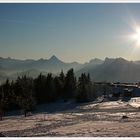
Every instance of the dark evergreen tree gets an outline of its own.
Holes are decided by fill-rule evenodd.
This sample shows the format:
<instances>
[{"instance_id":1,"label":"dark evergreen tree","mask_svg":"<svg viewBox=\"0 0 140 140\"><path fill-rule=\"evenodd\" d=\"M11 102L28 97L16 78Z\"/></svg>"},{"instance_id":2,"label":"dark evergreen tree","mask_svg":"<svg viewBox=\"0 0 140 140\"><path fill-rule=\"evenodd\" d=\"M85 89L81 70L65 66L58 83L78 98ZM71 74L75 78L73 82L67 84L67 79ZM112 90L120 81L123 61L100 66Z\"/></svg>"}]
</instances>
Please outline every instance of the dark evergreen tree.
<instances>
[{"instance_id":1,"label":"dark evergreen tree","mask_svg":"<svg viewBox=\"0 0 140 140\"><path fill-rule=\"evenodd\" d=\"M92 99L92 84L91 83L89 73L86 77L86 74L84 73L83 72L79 78L77 86L77 90L76 99L78 102L84 102L88 101Z\"/></svg>"},{"instance_id":2,"label":"dark evergreen tree","mask_svg":"<svg viewBox=\"0 0 140 140\"><path fill-rule=\"evenodd\" d=\"M65 99L63 100L71 99L75 99L76 97L76 100L81 102L88 101L96 97L93 91L94 87L92 84L89 73L87 76L84 72L80 77L79 77L78 83L75 78L73 69L70 69L66 74L65 76L62 70L58 76L52 76L52 73L48 73L47 76L40 74L37 78L33 79L29 77L26 76L18 77L16 81L9 82L9 80L8 80L0 86L0 111L8 111L8 110L20 108L21 109L25 112L25 117L27 111L30 111L34 109L36 102L38 104L56 101L58 99Z\"/></svg>"},{"instance_id":3,"label":"dark evergreen tree","mask_svg":"<svg viewBox=\"0 0 140 140\"><path fill-rule=\"evenodd\" d=\"M34 80L34 84L35 96L36 99L38 104L43 103L45 103L47 101L47 97L46 93L47 95L46 90L46 76L45 76L41 74Z\"/></svg>"},{"instance_id":4,"label":"dark evergreen tree","mask_svg":"<svg viewBox=\"0 0 140 140\"><path fill-rule=\"evenodd\" d=\"M1 92L0 90L1 94L1 107L3 111L7 111L13 109L13 107L14 101L13 103L14 99L14 96L12 87L10 82L7 78L6 82L1 85Z\"/></svg>"},{"instance_id":5,"label":"dark evergreen tree","mask_svg":"<svg viewBox=\"0 0 140 140\"><path fill-rule=\"evenodd\" d=\"M54 79L54 84L55 90L54 93L55 91L54 97L55 95L55 99L61 99L62 97L61 88L61 84L60 80L58 76L57 75Z\"/></svg>"},{"instance_id":6,"label":"dark evergreen tree","mask_svg":"<svg viewBox=\"0 0 140 140\"><path fill-rule=\"evenodd\" d=\"M26 112L31 111L34 109L35 105L34 93L33 88L33 79L28 77L28 79L26 76L22 76L24 77L19 78L16 80L16 84L18 88L19 89L15 91L17 96L17 101L20 108L24 111L25 115L26 118ZM20 93L17 93L18 92Z\"/></svg>"},{"instance_id":7,"label":"dark evergreen tree","mask_svg":"<svg viewBox=\"0 0 140 140\"><path fill-rule=\"evenodd\" d=\"M0 120L2 120L2 115L6 110L8 106L8 101L4 94L3 90L3 86L1 84L0 89Z\"/></svg>"},{"instance_id":8,"label":"dark evergreen tree","mask_svg":"<svg viewBox=\"0 0 140 140\"><path fill-rule=\"evenodd\" d=\"M65 81L65 76L63 72L63 70L62 70L59 76L60 81L64 83Z\"/></svg>"},{"instance_id":9,"label":"dark evergreen tree","mask_svg":"<svg viewBox=\"0 0 140 140\"><path fill-rule=\"evenodd\" d=\"M59 80L59 86L58 90L59 88L58 92L60 93L61 98L63 98L64 100L65 95L63 94L65 94L64 90L65 82L65 76L62 70L58 78Z\"/></svg>"},{"instance_id":10,"label":"dark evergreen tree","mask_svg":"<svg viewBox=\"0 0 140 140\"><path fill-rule=\"evenodd\" d=\"M46 97L47 101L49 101L50 102L55 100L56 99L55 95L56 97L55 91L54 78L53 78L51 73L48 73L46 80Z\"/></svg>"},{"instance_id":11,"label":"dark evergreen tree","mask_svg":"<svg viewBox=\"0 0 140 140\"><path fill-rule=\"evenodd\" d=\"M68 70L68 71L65 78L64 89L64 97L67 98L73 98L75 96L76 88L76 77L74 75L74 71L75 70L72 69Z\"/></svg>"}]
</instances>

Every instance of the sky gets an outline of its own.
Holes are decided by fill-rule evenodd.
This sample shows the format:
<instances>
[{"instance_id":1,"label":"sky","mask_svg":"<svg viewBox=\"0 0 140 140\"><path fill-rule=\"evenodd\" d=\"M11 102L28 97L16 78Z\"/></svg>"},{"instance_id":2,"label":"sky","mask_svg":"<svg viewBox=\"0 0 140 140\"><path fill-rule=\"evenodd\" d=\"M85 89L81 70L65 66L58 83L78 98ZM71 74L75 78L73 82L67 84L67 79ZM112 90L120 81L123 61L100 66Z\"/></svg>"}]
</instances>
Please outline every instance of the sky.
<instances>
[{"instance_id":1,"label":"sky","mask_svg":"<svg viewBox=\"0 0 140 140\"><path fill-rule=\"evenodd\" d=\"M140 60L140 45L136 41L128 36L136 33L136 26L138 27L140 24L140 3L138 4L112 3L90 3L66 4L58 3L60 4L52 3L54 4L49 3L27 4L18 4L14 3L10 4L6 4L0 3L0 57L8 57L22 59L38 59L43 58L47 59L53 55L55 55L62 60L66 62L70 62L75 61L82 63L87 62L91 59L96 58L105 59L105 57L115 58L120 56L129 60Z\"/></svg>"}]
</instances>

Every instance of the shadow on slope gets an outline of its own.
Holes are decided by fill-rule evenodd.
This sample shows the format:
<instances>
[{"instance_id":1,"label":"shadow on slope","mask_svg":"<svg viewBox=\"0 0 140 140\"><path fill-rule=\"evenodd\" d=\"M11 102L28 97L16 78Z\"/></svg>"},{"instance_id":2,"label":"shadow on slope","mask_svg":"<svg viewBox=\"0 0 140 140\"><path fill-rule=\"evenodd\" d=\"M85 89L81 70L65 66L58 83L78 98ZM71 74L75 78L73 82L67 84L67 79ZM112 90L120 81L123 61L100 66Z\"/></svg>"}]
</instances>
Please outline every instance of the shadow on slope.
<instances>
[{"instance_id":1,"label":"shadow on slope","mask_svg":"<svg viewBox=\"0 0 140 140\"><path fill-rule=\"evenodd\" d=\"M74 109L78 106L76 105L79 105L79 103L76 103L75 100L71 100L65 101L61 100L61 101L54 102L45 104L38 105L36 108L35 114L36 113L40 112L53 113L60 112L73 110Z\"/></svg>"}]
</instances>

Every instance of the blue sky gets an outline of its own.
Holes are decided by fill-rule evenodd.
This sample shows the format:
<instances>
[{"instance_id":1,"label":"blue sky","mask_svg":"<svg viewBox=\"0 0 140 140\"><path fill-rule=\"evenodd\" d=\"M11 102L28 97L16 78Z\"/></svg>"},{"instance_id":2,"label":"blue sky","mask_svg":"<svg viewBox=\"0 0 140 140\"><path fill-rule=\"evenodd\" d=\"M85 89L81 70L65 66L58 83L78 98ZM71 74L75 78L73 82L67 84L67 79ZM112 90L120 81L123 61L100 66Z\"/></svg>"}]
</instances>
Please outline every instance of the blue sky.
<instances>
[{"instance_id":1,"label":"blue sky","mask_svg":"<svg viewBox=\"0 0 140 140\"><path fill-rule=\"evenodd\" d=\"M138 24L140 24L140 4L108 4L110 3L102 4L94 4L96 3L88 4L61 4L63 3L55 4L47 4L49 3L41 4L2 4L1 2L0 7L0 57L8 57L24 59L32 58L35 59L44 58L48 58L52 55L55 55L66 62L77 61L82 63L88 61L93 58L97 57L103 59L106 57L123 57L130 60L136 60L140 59L140 49L134 50L134 46L133 42L130 38L126 38L128 34L134 33L134 21Z\"/></svg>"}]
</instances>

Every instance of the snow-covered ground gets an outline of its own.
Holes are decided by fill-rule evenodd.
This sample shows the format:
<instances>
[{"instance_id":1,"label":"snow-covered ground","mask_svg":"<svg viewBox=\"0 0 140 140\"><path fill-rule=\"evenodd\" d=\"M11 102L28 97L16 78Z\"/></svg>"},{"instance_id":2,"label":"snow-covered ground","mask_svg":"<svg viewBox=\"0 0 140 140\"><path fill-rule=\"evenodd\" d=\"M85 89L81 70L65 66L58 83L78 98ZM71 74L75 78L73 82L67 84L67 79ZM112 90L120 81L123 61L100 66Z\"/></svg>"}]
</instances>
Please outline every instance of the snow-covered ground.
<instances>
[{"instance_id":1,"label":"snow-covered ground","mask_svg":"<svg viewBox=\"0 0 140 140\"><path fill-rule=\"evenodd\" d=\"M128 102L116 101L100 102L102 103L94 102L82 104L77 104L72 101L68 102L62 102L52 103L44 105L38 106L36 113L32 114L32 115L25 118L23 115L11 116L5 116L3 121L0 121L0 132L7 136L36 136L34 137L43 136L64 136L68 137L73 136L89 136L93 137L100 136L100 137L107 136L107 137L114 136L112 137L119 136L140 136L140 98L133 98Z\"/></svg>"},{"instance_id":2,"label":"snow-covered ground","mask_svg":"<svg viewBox=\"0 0 140 140\"><path fill-rule=\"evenodd\" d=\"M130 105L134 107L139 108L140 106L140 98L138 97L134 97L136 98L132 98L129 102Z\"/></svg>"}]
</instances>

